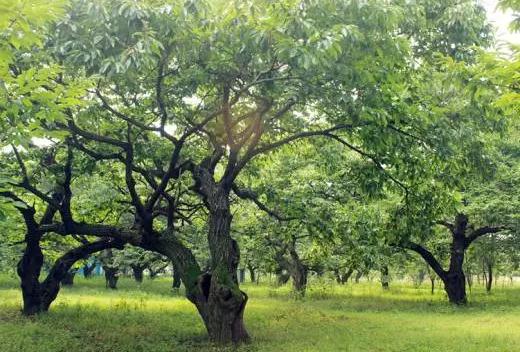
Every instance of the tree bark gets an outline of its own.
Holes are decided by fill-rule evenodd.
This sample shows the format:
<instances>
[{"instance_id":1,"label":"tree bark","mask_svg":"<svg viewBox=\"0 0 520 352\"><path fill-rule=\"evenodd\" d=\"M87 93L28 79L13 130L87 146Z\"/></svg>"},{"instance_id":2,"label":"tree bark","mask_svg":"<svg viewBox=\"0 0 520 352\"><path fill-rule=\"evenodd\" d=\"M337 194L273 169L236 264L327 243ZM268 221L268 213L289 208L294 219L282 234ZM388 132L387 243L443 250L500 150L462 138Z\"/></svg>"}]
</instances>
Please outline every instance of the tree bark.
<instances>
[{"instance_id":1,"label":"tree bark","mask_svg":"<svg viewBox=\"0 0 520 352\"><path fill-rule=\"evenodd\" d=\"M172 287L173 289L177 289L180 288L181 284L181 276L179 270L176 266L177 265L173 264L173 276Z\"/></svg>"},{"instance_id":2,"label":"tree bark","mask_svg":"<svg viewBox=\"0 0 520 352\"><path fill-rule=\"evenodd\" d=\"M210 192L205 192L207 205L209 210L209 225L208 240L212 261L211 265L212 269L211 273L206 273L200 282L203 294L203 299L198 301L197 307L205 323L210 339L218 343L239 343L249 341L249 336L244 325L243 314L248 298L246 294L238 288L237 272L240 256L237 242L230 237L231 214L229 202L229 191L222 186L207 184L205 186L210 188Z\"/></svg>"},{"instance_id":3,"label":"tree bark","mask_svg":"<svg viewBox=\"0 0 520 352\"><path fill-rule=\"evenodd\" d=\"M231 186L215 182L210 172L202 168L197 168L193 175L196 183L195 187L202 196L206 207L209 211L208 222L208 243L211 256L211 266L209 271L197 276L195 281L196 287L190 287L190 283L183 282L187 286L188 297L196 306L205 324L210 340L220 344L227 344L232 343L237 344L249 341L249 337L244 324L243 316L248 297L239 287L237 273L240 256L238 244L230 235L230 229L232 217L230 209L230 196Z\"/></svg>"},{"instance_id":4,"label":"tree bark","mask_svg":"<svg viewBox=\"0 0 520 352\"><path fill-rule=\"evenodd\" d=\"M39 278L43 262L43 254L40 245L40 236L36 233L34 234L28 234L26 237L26 247L22 256L22 257L18 263L17 272L21 280L21 285L23 301L23 309L22 311L24 315L33 315L42 311L42 296Z\"/></svg>"},{"instance_id":5,"label":"tree bark","mask_svg":"<svg viewBox=\"0 0 520 352\"><path fill-rule=\"evenodd\" d=\"M299 297L304 297L306 292L307 283L308 277L308 270L305 266L300 263L295 265L297 266L292 270L291 275L293 282L293 286L294 290Z\"/></svg>"},{"instance_id":6,"label":"tree bark","mask_svg":"<svg viewBox=\"0 0 520 352\"><path fill-rule=\"evenodd\" d=\"M448 272L441 278L444 283L446 292L450 302L459 305L467 303L466 290L466 279L463 270L464 257L466 248L465 237L465 232L467 224L467 218L458 216L456 220L450 251L450 264Z\"/></svg>"}]
</instances>

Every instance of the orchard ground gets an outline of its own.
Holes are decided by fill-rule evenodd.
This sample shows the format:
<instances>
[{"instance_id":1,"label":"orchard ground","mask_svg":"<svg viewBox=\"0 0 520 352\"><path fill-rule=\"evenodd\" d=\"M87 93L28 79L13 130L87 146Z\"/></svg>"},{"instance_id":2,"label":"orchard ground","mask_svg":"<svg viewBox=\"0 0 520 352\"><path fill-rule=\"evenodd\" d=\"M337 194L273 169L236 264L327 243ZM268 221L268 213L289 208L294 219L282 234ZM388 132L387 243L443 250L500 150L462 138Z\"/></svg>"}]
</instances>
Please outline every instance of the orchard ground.
<instances>
[{"instance_id":1,"label":"orchard ground","mask_svg":"<svg viewBox=\"0 0 520 352\"><path fill-rule=\"evenodd\" d=\"M0 275L0 352L115 351L253 351L520 351L520 283L512 285L501 279L490 294L486 294L482 286L474 287L469 296L470 302L467 307L455 307L448 304L440 287L433 296L426 281L419 289L407 283L391 283L390 291L383 291L377 280L343 286L315 281L310 284L306 299L296 301L291 297L290 286L275 288L267 284L242 284L250 298L246 311L246 324L253 338L252 343L235 349L225 349L209 344L202 322L195 309L180 293L172 292L169 278L146 280L140 286L130 279L121 278L118 291L106 290L103 278L77 279L73 287L63 289L48 314L26 319L20 315L21 295L16 278Z\"/></svg>"}]
</instances>

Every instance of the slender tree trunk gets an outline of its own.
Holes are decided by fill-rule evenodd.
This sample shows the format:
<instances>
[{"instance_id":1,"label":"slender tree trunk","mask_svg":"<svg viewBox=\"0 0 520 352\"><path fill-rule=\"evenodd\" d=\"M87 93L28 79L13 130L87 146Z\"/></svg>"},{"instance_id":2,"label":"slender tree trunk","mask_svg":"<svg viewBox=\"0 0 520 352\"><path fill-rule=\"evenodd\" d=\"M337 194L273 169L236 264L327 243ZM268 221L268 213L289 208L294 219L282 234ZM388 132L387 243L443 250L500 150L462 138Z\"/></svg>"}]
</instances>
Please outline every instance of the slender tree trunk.
<instances>
[{"instance_id":1,"label":"slender tree trunk","mask_svg":"<svg viewBox=\"0 0 520 352\"><path fill-rule=\"evenodd\" d=\"M363 276L363 272L359 270L358 270L355 277L355 283L359 283L360 278Z\"/></svg>"},{"instance_id":2,"label":"slender tree trunk","mask_svg":"<svg viewBox=\"0 0 520 352\"><path fill-rule=\"evenodd\" d=\"M144 268L138 265L131 265L133 276L136 282L141 283L143 282L143 278Z\"/></svg>"},{"instance_id":3,"label":"slender tree trunk","mask_svg":"<svg viewBox=\"0 0 520 352\"><path fill-rule=\"evenodd\" d=\"M239 270L239 283L244 283L245 281L245 269L241 268Z\"/></svg>"},{"instance_id":4,"label":"slender tree trunk","mask_svg":"<svg viewBox=\"0 0 520 352\"><path fill-rule=\"evenodd\" d=\"M341 280L341 284L346 284L352 275L354 271L354 269L353 268L349 268L342 276Z\"/></svg>"},{"instance_id":5,"label":"slender tree trunk","mask_svg":"<svg viewBox=\"0 0 520 352\"><path fill-rule=\"evenodd\" d=\"M294 239L289 248L290 262L288 263L289 267L289 271L293 281L293 288L298 297L304 297L306 292L307 283L308 275L308 268L302 261L297 253Z\"/></svg>"},{"instance_id":6,"label":"slender tree trunk","mask_svg":"<svg viewBox=\"0 0 520 352\"><path fill-rule=\"evenodd\" d=\"M488 273L487 277L486 286L486 290L488 293L490 292L492 287L493 277L492 265L490 261L489 261L485 264L487 264L487 273Z\"/></svg>"},{"instance_id":7,"label":"slender tree trunk","mask_svg":"<svg viewBox=\"0 0 520 352\"><path fill-rule=\"evenodd\" d=\"M91 265L85 264L82 268L82 270L84 278L88 278L87 279L91 277L93 272L96 267L96 262L91 263L93 264L89 264Z\"/></svg>"},{"instance_id":8,"label":"slender tree trunk","mask_svg":"<svg viewBox=\"0 0 520 352\"><path fill-rule=\"evenodd\" d=\"M443 283L450 302L459 305L467 303L466 288L466 280L463 267L465 252L474 240L484 235L498 232L503 230L503 226L494 227L484 226L472 231L467 236L468 224L468 217L462 213L458 213L455 218L455 222L452 224L445 222L440 222L450 230L452 236L452 241L450 251L450 263L448 271L444 270L440 264L432 254L423 247L412 242L408 243L406 247L419 253L441 279Z\"/></svg>"},{"instance_id":9,"label":"slender tree trunk","mask_svg":"<svg viewBox=\"0 0 520 352\"><path fill-rule=\"evenodd\" d=\"M431 292L432 296L434 294L435 286L435 277L430 277L431 285Z\"/></svg>"},{"instance_id":10,"label":"slender tree trunk","mask_svg":"<svg viewBox=\"0 0 520 352\"><path fill-rule=\"evenodd\" d=\"M467 284L470 292L470 294L472 289L473 283L473 275L471 271L467 273L466 278Z\"/></svg>"},{"instance_id":11,"label":"slender tree trunk","mask_svg":"<svg viewBox=\"0 0 520 352\"><path fill-rule=\"evenodd\" d=\"M248 264L248 269L250 277L251 282L254 283L256 279L255 274L255 269L252 265Z\"/></svg>"},{"instance_id":12,"label":"slender tree trunk","mask_svg":"<svg viewBox=\"0 0 520 352\"><path fill-rule=\"evenodd\" d=\"M381 268L381 281L382 287L384 290L388 290L389 288L389 272L388 267L389 266L385 265Z\"/></svg>"},{"instance_id":13,"label":"slender tree trunk","mask_svg":"<svg viewBox=\"0 0 520 352\"><path fill-rule=\"evenodd\" d=\"M341 284L342 282L342 277L340 273L339 268L338 270L337 268L333 270L334 276L337 283L337 284Z\"/></svg>"},{"instance_id":14,"label":"slender tree trunk","mask_svg":"<svg viewBox=\"0 0 520 352\"><path fill-rule=\"evenodd\" d=\"M105 266L104 268L106 284L106 288L115 289L117 289L118 275L117 276L118 270L119 269Z\"/></svg>"}]
</instances>

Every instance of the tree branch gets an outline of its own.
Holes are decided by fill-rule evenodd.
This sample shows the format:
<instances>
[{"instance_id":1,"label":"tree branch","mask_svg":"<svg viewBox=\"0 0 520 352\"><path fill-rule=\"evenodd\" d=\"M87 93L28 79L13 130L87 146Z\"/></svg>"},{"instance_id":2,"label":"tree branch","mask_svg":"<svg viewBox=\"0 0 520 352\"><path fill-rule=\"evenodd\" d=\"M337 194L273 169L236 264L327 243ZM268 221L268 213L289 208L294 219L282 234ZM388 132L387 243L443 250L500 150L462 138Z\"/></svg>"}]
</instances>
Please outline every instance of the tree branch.
<instances>
[{"instance_id":1,"label":"tree branch","mask_svg":"<svg viewBox=\"0 0 520 352\"><path fill-rule=\"evenodd\" d=\"M297 219L296 217L285 217L270 209L258 199L258 196L252 190L239 188L236 184L232 183L232 188L233 192L240 198L250 200L257 205L257 207L267 213L267 214L280 221L289 221Z\"/></svg>"},{"instance_id":2,"label":"tree branch","mask_svg":"<svg viewBox=\"0 0 520 352\"><path fill-rule=\"evenodd\" d=\"M420 245L413 242L408 242L402 246L413 251L414 251L420 255L430 266L436 273L439 277L444 278L446 274L446 272L437 260L430 251Z\"/></svg>"},{"instance_id":3,"label":"tree branch","mask_svg":"<svg viewBox=\"0 0 520 352\"><path fill-rule=\"evenodd\" d=\"M488 226L484 226L482 227L477 229L473 231L470 235L466 237L465 242L465 246L466 248L474 241L480 237L481 237L488 234L495 233L505 230L507 230L507 226L498 226L494 227Z\"/></svg>"}]
</instances>

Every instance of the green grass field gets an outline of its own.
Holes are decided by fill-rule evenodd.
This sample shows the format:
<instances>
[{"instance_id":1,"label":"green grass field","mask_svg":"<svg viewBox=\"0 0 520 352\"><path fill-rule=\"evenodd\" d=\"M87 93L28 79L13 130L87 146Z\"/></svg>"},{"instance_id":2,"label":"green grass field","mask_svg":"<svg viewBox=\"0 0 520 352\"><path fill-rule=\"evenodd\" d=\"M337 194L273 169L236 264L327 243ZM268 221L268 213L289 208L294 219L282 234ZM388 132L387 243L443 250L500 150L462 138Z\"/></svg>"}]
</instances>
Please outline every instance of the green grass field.
<instances>
[{"instance_id":1,"label":"green grass field","mask_svg":"<svg viewBox=\"0 0 520 352\"><path fill-rule=\"evenodd\" d=\"M305 300L294 301L291 297L289 287L275 288L265 285L243 284L250 297L246 312L246 323L253 340L251 344L240 347L238 351L496 351L520 351L520 287L499 286L489 296L479 288L473 288L468 307L460 308L449 306L440 290L432 297L427 286L418 289L394 282L386 293L375 283L350 284L344 287L312 284ZM226 350L208 343L202 323L194 307L180 293L171 293L169 279L146 280L140 287L130 279L121 279L117 292L104 289L104 281L99 278L89 280L77 279L74 287L63 289L49 313L30 319L19 316L21 297L16 279L3 276L0 280L0 352L115 351L215 351Z\"/></svg>"}]
</instances>

